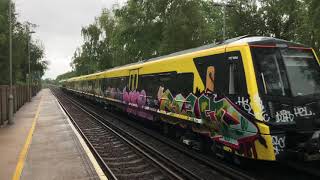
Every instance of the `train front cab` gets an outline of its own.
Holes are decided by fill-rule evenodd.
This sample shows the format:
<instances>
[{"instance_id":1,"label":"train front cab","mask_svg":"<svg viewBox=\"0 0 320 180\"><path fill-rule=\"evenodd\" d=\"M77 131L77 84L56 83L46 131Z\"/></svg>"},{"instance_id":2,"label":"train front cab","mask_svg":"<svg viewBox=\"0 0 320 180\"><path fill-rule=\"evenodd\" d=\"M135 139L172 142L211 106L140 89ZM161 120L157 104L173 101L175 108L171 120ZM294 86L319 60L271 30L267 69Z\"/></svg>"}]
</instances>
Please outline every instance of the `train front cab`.
<instances>
[{"instance_id":1,"label":"train front cab","mask_svg":"<svg viewBox=\"0 0 320 180\"><path fill-rule=\"evenodd\" d=\"M274 41L248 43L248 45L241 50L244 61L244 66L246 77L248 94L250 95L250 105L255 117L257 126L259 130L259 136L264 140L255 141L255 150L257 154L257 159L266 160L300 160L307 161L320 159L320 112L320 70L319 61L316 56L314 51L310 48L284 41L272 40ZM239 105L244 105L240 100Z\"/></svg>"}]
</instances>

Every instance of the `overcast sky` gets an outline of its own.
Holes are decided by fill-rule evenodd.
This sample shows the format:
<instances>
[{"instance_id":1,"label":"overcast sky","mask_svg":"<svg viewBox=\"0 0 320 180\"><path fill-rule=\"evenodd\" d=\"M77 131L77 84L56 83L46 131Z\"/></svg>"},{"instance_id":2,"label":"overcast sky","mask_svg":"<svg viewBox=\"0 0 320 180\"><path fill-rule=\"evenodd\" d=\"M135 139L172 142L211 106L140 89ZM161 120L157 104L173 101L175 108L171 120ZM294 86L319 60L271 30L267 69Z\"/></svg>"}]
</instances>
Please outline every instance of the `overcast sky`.
<instances>
[{"instance_id":1,"label":"overcast sky","mask_svg":"<svg viewBox=\"0 0 320 180\"><path fill-rule=\"evenodd\" d=\"M41 41L45 49L45 59L50 62L49 68L43 78L56 78L56 76L71 70L70 64L74 51L82 44L81 27L88 25L94 21L94 17L98 16L103 8L111 9L115 3L124 4L125 0L13 0L16 4L16 9L18 14L18 18L21 22L28 21L39 26L33 30L37 32L31 36L35 39Z\"/></svg>"}]
</instances>

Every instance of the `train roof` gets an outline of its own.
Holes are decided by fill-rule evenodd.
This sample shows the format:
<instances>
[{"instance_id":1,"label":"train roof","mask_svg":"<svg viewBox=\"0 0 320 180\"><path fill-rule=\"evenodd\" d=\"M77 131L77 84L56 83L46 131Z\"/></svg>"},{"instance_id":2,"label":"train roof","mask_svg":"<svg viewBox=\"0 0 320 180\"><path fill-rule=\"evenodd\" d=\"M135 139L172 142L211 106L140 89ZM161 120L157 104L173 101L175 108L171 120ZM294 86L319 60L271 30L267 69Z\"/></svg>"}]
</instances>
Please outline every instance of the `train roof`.
<instances>
[{"instance_id":1,"label":"train roof","mask_svg":"<svg viewBox=\"0 0 320 180\"><path fill-rule=\"evenodd\" d=\"M189 49L180 51L166 55L161 56L152 58L145 60L120 66L115 67L107 70L115 69L121 67L144 63L147 62L154 61L162 59L176 56L186 54L203 50L205 50L221 46L230 45L234 45L238 44L247 43L250 45L254 45L275 44L287 44L291 45L304 47L303 45L284 40L271 37L244 35L246 36L242 36L226 40L222 42L217 43L213 43L194 48Z\"/></svg>"},{"instance_id":2,"label":"train roof","mask_svg":"<svg viewBox=\"0 0 320 180\"><path fill-rule=\"evenodd\" d=\"M217 47L229 46L242 45L240 44L259 45L268 45L285 44L289 46L301 47L305 47L304 45L272 37L259 36L255 36L245 35L246 36L242 36L226 40L222 42L210 44L194 48L181 51L149 59L145 60L120 66L118 66L102 71L91 74L74 77L67 80L67 81L71 81L85 79L89 77L95 77L107 72L127 67L155 61L168 58L200 51L209 49Z\"/></svg>"}]
</instances>

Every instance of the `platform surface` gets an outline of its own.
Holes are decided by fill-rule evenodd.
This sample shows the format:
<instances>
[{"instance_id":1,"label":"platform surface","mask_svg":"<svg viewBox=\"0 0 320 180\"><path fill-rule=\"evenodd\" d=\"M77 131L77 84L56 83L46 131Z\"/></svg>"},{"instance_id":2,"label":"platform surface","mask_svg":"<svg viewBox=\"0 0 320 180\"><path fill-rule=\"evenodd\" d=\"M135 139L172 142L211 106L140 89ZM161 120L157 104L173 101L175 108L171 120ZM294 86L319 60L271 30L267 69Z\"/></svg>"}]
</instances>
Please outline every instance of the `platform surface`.
<instances>
[{"instance_id":1,"label":"platform surface","mask_svg":"<svg viewBox=\"0 0 320 180\"><path fill-rule=\"evenodd\" d=\"M33 120L37 109L37 105L39 104L40 100L39 93L31 102L27 103L23 106L17 112L14 116L14 125L8 125L0 128L0 180L6 180L11 179L16 167L18 161L18 157L21 150L24 144Z\"/></svg>"},{"instance_id":2,"label":"platform surface","mask_svg":"<svg viewBox=\"0 0 320 180\"><path fill-rule=\"evenodd\" d=\"M15 125L0 128L0 179L11 179L21 163L21 153L25 147L26 142L28 142L27 137L34 122L35 124L33 134L25 158L22 163L23 167L21 173L18 174L20 178L25 180L58 179L100 179L92 163L88 157L87 153L84 149L72 128L67 118L49 89L44 89L29 103L23 106L16 114L14 119Z\"/></svg>"}]
</instances>

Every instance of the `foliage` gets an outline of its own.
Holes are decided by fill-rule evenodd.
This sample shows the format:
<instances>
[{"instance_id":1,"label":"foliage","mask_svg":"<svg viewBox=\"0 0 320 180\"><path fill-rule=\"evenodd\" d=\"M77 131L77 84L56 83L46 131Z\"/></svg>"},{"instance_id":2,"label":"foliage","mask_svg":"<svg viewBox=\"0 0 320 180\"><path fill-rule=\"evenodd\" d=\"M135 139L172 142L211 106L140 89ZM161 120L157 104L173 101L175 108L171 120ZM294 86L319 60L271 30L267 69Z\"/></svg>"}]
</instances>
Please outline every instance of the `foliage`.
<instances>
[{"instance_id":1,"label":"foliage","mask_svg":"<svg viewBox=\"0 0 320 180\"><path fill-rule=\"evenodd\" d=\"M47 61L43 60L44 56L44 49L42 45L38 42L34 41L28 37L28 31L26 28L27 23L18 22L16 18L15 6L13 3L11 7L12 9L12 57L13 79L13 83L24 83L27 81L28 65L28 44L30 41L30 59L31 77L33 81L39 81L43 75L48 65ZM9 10L9 0L1 0L0 3L0 70L0 84L9 84L9 18L8 14Z\"/></svg>"},{"instance_id":2,"label":"foliage","mask_svg":"<svg viewBox=\"0 0 320 180\"><path fill-rule=\"evenodd\" d=\"M65 73L58 76L57 75L56 81L58 81L70 78L74 76L75 76L75 72L74 71L70 71L70 72Z\"/></svg>"},{"instance_id":3,"label":"foliage","mask_svg":"<svg viewBox=\"0 0 320 180\"><path fill-rule=\"evenodd\" d=\"M101 15L95 18L94 22L81 30L85 42L75 51L72 62L73 71L74 75L81 75L99 71L121 65L135 62L210 43L218 42L222 40L223 14L223 7L215 6L211 0L164 0L160 1L144 0L128 0L126 4L122 7L116 6L111 10L103 9ZM233 5L226 7L226 34L227 38L231 38L247 34L269 36L280 38L305 44L314 48L318 53L320 49L320 0L229 0L227 3Z\"/></svg>"},{"instance_id":4,"label":"foliage","mask_svg":"<svg viewBox=\"0 0 320 180\"><path fill-rule=\"evenodd\" d=\"M50 86L55 85L59 85L59 82L58 81L54 79L47 78L42 80L41 81L41 86L44 88L50 88Z\"/></svg>"}]
</instances>

